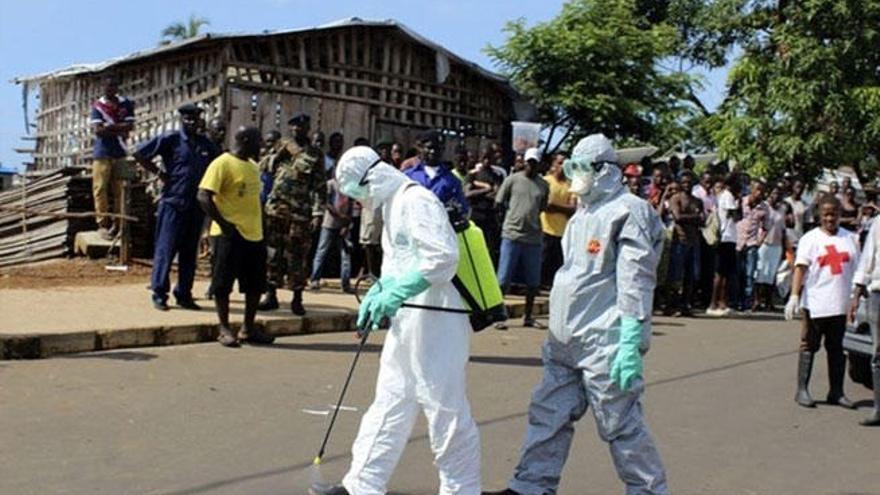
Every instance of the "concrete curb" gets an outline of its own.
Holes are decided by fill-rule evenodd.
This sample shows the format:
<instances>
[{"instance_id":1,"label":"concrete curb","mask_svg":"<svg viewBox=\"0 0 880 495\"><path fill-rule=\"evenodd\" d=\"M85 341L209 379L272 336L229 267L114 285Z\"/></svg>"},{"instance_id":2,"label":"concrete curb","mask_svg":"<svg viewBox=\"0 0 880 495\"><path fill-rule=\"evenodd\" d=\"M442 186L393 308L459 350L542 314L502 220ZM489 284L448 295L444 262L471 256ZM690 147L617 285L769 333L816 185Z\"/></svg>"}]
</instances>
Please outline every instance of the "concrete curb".
<instances>
[{"instance_id":1,"label":"concrete curb","mask_svg":"<svg viewBox=\"0 0 880 495\"><path fill-rule=\"evenodd\" d=\"M66 333L0 334L0 360L39 359L59 355L140 347L180 345L215 341L218 334L218 324L186 324L156 327L108 329ZM353 331L356 316L352 311L311 316L270 319L257 319L257 324L271 335L282 336ZM525 306L523 302L506 304L509 318L522 318ZM535 314L546 314L549 308L547 300L535 301Z\"/></svg>"}]
</instances>

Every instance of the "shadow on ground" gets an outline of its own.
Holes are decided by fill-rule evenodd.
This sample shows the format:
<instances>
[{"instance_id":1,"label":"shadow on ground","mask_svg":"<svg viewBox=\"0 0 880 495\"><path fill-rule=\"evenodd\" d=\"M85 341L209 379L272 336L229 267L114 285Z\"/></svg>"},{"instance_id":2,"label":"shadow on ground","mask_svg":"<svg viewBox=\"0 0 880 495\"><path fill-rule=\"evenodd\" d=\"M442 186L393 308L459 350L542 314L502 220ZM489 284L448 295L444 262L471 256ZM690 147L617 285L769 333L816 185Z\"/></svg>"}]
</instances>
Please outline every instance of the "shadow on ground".
<instances>
[{"instance_id":1,"label":"shadow on ground","mask_svg":"<svg viewBox=\"0 0 880 495\"><path fill-rule=\"evenodd\" d=\"M101 352L81 354L65 356L61 359L104 359L122 361L149 361L158 358L158 355L146 352L132 351L113 351L109 352Z\"/></svg>"}]
</instances>

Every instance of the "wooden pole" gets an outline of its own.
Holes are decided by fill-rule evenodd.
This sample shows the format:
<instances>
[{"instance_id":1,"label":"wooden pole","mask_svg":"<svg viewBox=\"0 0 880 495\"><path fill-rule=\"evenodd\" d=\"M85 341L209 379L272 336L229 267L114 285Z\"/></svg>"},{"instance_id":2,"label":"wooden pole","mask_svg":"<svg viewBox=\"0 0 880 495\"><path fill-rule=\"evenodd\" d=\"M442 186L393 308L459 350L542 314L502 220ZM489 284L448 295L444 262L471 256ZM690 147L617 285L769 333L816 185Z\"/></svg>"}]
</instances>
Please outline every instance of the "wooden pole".
<instances>
[{"instance_id":1,"label":"wooden pole","mask_svg":"<svg viewBox=\"0 0 880 495\"><path fill-rule=\"evenodd\" d=\"M129 181L123 179L120 191L121 196L120 200L121 214L120 228L121 232L120 251L120 264L127 265L130 261L130 241L129 226L126 220L128 211Z\"/></svg>"}]
</instances>

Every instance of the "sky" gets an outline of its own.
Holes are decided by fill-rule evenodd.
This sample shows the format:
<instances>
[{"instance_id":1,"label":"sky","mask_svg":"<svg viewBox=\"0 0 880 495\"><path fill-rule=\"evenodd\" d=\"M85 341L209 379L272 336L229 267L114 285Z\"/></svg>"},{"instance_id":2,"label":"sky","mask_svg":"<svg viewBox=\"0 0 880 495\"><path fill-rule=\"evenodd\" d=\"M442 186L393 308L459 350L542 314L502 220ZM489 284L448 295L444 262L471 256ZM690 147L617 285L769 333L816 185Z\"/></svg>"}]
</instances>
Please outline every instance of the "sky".
<instances>
[{"instance_id":1,"label":"sky","mask_svg":"<svg viewBox=\"0 0 880 495\"><path fill-rule=\"evenodd\" d=\"M10 82L14 77L41 73L77 63L97 62L155 46L164 27L174 22L187 20L192 13L211 20L205 31L214 33L253 32L313 26L354 16L366 19L396 19L427 38L444 46L458 55L493 70L492 61L482 52L488 44L502 44L506 36L502 30L506 22L524 17L530 25L554 17L560 10L563 0L487 0L479 1L445 0L415 2L399 0L256 0L244 1L222 0L0 0L0 146L0 165L17 168L27 156L14 152L12 148L31 148L34 141L19 141L25 133L21 86ZM723 99L725 70L707 74L700 97L713 109Z\"/></svg>"}]
</instances>

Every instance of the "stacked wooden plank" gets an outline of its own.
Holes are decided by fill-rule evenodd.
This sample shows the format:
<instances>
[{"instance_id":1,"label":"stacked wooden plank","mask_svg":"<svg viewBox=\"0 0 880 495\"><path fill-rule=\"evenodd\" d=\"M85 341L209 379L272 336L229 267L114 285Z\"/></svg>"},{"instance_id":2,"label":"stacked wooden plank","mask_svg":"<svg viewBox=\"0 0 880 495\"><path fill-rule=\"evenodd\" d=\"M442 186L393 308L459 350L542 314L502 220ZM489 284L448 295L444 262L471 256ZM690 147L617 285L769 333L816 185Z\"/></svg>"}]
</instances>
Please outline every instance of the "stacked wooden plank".
<instances>
[{"instance_id":1,"label":"stacked wooden plank","mask_svg":"<svg viewBox=\"0 0 880 495\"><path fill-rule=\"evenodd\" d=\"M66 256L72 253L73 241L78 232L96 229L95 219L89 215L73 219L64 214L89 212L93 211L92 186L91 176L83 174L81 168L65 168L29 177L24 186L0 193L0 267L25 263ZM149 258L152 254L152 231L155 208L143 184L133 184L131 190L129 213L139 218L139 222L131 224L133 256Z\"/></svg>"}]
</instances>

